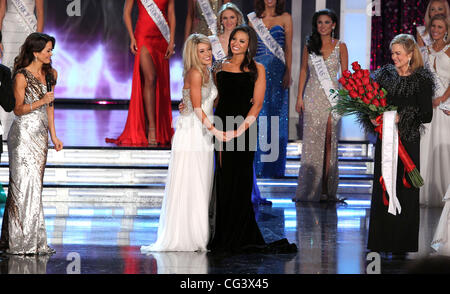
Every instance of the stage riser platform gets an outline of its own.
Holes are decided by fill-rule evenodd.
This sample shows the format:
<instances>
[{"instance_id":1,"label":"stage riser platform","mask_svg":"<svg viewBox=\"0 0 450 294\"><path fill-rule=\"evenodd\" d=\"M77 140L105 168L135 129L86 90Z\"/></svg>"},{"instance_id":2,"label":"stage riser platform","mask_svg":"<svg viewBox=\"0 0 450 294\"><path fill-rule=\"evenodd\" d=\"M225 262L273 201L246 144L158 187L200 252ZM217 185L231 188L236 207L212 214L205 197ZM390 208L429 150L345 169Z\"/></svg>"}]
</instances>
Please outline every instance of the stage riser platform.
<instances>
[{"instance_id":1,"label":"stage riser platform","mask_svg":"<svg viewBox=\"0 0 450 294\"><path fill-rule=\"evenodd\" d=\"M170 149L126 148L102 147L67 147L58 153L50 147L44 179L43 202L49 202L132 203L145 203L152 206L159 207L162 202L170 157ZM338 193L343 194L370 194L372 189L373 165L373 146L366 143L339 144L339 163L340 181ZM302 147L302 143L289 143L287 151L287 160L285 177L280 179L258 179L258 185L263 197L280 194L292 198L295 194ZM8 156L6 143L3 151L0 169L0 182L7 188L9 180Z\"/></svg>"}]
</instances>

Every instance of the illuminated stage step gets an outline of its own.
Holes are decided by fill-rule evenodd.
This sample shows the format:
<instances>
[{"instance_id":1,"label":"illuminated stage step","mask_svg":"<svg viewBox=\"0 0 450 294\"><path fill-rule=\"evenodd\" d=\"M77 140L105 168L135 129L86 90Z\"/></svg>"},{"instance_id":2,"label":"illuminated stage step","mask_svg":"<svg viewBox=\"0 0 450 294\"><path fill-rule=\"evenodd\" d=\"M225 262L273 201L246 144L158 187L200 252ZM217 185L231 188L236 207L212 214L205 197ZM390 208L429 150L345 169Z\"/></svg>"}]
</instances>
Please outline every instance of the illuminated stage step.
<instances>
[{"instance_id":1,"label":"illuminated stage step","mask_svg":"<svg viewBox=\"0 0 450 294\"><path fill-rule=\"evenodd\" d=\"M122 202L140 202L160 205L164 192L164 188L170 156L170 150L166 148L155 149L145 148L89 147L67 147L58 153L50 147L44 180L44 186L43 197L44 201L81 202L91 202L96 203L109 202L113 203ZM340 182L339 193L371 193L373 165L371 146L357 143L358 144L340 144L340 156L339 160L340 176ZM288 147L288 158L286 168L286 176L281 179L258 179L258 185L264 198L273 193L294 195L297 183L301 143L290 143ZM4 143L4 151L0 168L0 182L8 188L9 176L7 147Z\"/></svg>"}]
</instances>

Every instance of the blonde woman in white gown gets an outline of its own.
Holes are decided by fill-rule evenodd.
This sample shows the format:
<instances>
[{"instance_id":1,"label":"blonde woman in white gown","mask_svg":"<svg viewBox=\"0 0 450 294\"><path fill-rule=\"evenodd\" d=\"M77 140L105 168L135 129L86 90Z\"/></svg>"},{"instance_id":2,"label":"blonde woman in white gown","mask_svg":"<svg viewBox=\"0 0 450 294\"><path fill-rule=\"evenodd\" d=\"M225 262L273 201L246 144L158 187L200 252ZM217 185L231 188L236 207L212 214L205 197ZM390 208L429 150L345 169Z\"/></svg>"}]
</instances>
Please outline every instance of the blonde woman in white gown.
<instances>
[{"instance_id":1,"label":"blonde woman in white gown","mask_svg":"<svg viewBox=\"0 0 450 294\"><path fill-rule=\"evenodd\" d=\"M193 34L187 39L183 53L184 70L183 107L176 125L176 131L173 138L171 155L164 197L162 205L156 242L148 246L141 246L141 253L149 253L155 251L206 251L206 247L209 240L209 223L208 212L214 172L214 147L212 139L212 134L222 141L224 133L217 131L212 124L214 100L217 96L217 90L208 67L212 62L212 55L211 44L207 36L199 34Z\"/></svg>"},{"instance_id":2,"label":"blonde woman in white gown","mask_svg":"<svg viewBox=\"0 0 450 294\"><path fill-rule=\"evenodd\" d=\"M19 53L20 47L28 36L29 35L34 32L43 32L44 24L44 0L0 0L0 30L2 33L2 43L0 43L0 49L2 56L2 64L8 67L12 70L14 65L14 60ZM3 130L0 126L0 132L3 132L3 138L7 138L8 133L15 116L13 112L7 113L0 107L0 119ZM19 11L18 7L25 7L23 11Z\"/></svg>"},{"instance_id":3,"label":"blonde woman in white gown","mask_svg":"<svg viewBox=\"0 0 450 294\"><path fill-rule=\"evenodd\" d=\"M433 118L430 124L425 124L425 130L421 137L420 154L420 172L424 179L424 185L420 190L420 204L433 207L442 207L444 204L442 200L450 183L450 116L442 109L444 104L450 106L450 47L448 33L449 19L442 15L438 15L431 19L431 36L434 41L433 45L428 46L427 66L434 73L436 82L435 96L433 99Z\"/></svg>"}]
</instances>

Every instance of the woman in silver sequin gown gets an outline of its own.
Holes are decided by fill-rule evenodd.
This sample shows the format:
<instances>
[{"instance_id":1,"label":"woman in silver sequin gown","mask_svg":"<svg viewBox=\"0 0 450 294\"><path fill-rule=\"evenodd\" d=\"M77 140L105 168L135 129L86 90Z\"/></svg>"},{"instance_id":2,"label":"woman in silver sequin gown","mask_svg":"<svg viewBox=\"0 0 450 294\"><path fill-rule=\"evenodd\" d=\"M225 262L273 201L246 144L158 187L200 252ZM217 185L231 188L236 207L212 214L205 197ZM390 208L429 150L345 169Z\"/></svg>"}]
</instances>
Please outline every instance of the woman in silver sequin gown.
<instances>
[{"instance_id":1,"label":"woman in silver sequin gown","mask_svg":"<svg viewBox=\"0 0 450 294\"><path fill-rule=\"evenodd\" d=\"M51 60L52 52L55 42L54 38L40 33L33 33L27 38L15 63L14 70L14 90L16 101L14 112L17 116L12 125L8 137L9 167L10 173L9 186L7 200L3 217L0 245L0 250L10 254L50 254L54 252L47 244L47 238L43 212L42 197L43 181L48 149L48 131L57 152L63 148L62 142L56 137L54 119L54 109L52 103L54 99L53 91L47 93L46 82L47 75L52 85L56 85L57 73L51 66Z\"/></svg>"},{"instance_id":2,"label":"woman in silver sequin gown","mask_svg":"<svg viewBox=\"0 0 450 294\"><path fill-rule=\"evenodd\" d=\"M337 77L340 71L348 70L348 52L345 44L334 37L335 31L337 31L337 18L334 12L326 9L315 13L313 17L313 31L303 52L298 98L296 108L297 112L303 112L303 133L301 163L298 180L298 184L294 201L308 201L315 202L327 200L332 202L337 200L336 194L339 180L337 147L338 137L338 126L339 120L332 116L330 111L331 105L323 89L311 60L311 53L322 55L335 89L338 87ZM309 76L307 81L307 74L309 68ZM306 83L306 90L302 94Z\"/></svg>"}]
</instances>

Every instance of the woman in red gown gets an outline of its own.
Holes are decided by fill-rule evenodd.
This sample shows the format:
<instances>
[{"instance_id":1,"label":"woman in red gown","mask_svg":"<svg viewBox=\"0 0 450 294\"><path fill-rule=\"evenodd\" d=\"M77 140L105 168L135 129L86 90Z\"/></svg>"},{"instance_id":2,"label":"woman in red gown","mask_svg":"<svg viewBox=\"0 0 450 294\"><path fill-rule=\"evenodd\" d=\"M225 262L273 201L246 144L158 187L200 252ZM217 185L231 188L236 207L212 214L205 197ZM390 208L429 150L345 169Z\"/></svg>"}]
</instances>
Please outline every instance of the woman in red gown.
<instances>
[{"instance_id":1,"label":"woman in red gown","mask_svg":"<svg viewBox=\"0 0 450 294\"><path fill-rule=\"evenodd\" d=\"M106 142L119 145L144 146L170 145L173 133L170 88L169 59L174 53L175 17L174 0L154 0L169 25L170 31L170 42L166 41L158 27L143 5L140 0L130 0L126 0L124 7L124 21L130 36L130 50L135 56L131 96L126 124L122 134L116 139L106 139ZM132 28L131 12L135 1L138 5L138 18L134 34Z\"/></svg>"}]
</instances>

